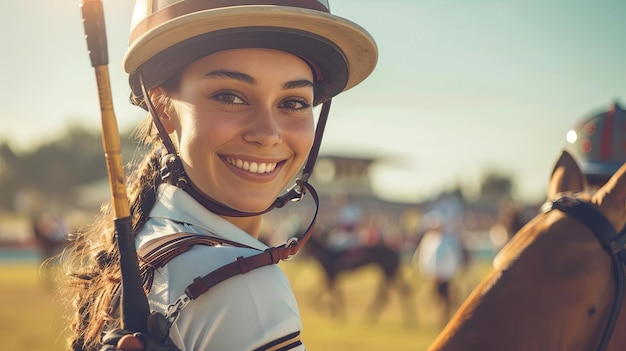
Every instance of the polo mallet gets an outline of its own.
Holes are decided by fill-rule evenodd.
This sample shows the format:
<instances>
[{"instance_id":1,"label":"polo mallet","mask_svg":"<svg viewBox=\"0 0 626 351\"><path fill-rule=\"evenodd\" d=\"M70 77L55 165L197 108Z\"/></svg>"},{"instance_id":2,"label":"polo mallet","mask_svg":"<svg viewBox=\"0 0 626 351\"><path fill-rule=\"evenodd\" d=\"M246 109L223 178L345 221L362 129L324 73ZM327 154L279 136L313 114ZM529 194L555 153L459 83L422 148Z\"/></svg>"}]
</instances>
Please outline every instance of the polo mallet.
<instances>
[{"instance_id":1,"label":"polo mallet","mask_svg":"<svg viewBox=\"0 0 626 351\"><path fill-rule=\"evenodd\" d=\"M150 310L146 296L144 292L132 232L132 223L122 160L120 138L113 106L108 66L108 52L102 0L83 0L81 6L88 50L92 65L95 70L100 104L102 128L102 138L113 204L115 235L119 251L122 284L121 303L121 320L122 328L134 332L147 333L147 320Z\"/></svg>"}]
</instances>

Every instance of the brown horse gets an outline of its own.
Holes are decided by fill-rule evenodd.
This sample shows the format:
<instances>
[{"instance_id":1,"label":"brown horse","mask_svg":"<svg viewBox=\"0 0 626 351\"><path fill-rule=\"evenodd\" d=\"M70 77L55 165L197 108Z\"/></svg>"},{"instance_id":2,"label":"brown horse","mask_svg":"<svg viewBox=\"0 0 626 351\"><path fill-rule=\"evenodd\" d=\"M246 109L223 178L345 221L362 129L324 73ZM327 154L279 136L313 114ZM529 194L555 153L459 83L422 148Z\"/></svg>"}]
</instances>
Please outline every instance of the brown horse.
<instances>
[{"instance_id":1,"label":"brown horse","mask_svg":"<svg viewBox=\"0 0 626 351\"><path fill-rule=\"evenodd\" d=\"M330 311L333 316L343 316L345 309L345 298L337 286L337 280L340 275L369 265L375 266L379 268L383 276L374 299L368 309L368 315L371 322L376 322L382 311L389 301L389 295L388 291L390 287L395 287L399 292L405 315L405 325L410 326L415 324L414 307L412 300L412 290L410 286L402 277L400 256L399 252L381 244L373 246L363 246L341 249L333 249L324 244L319 237L325 234L318 231L312 235L304 247L303 256L311 256L317 261L324 272L326 280L326 284L331 296Z\"/></svg>"},{"instance_id":2,"label":"brown horse","mask_svg":"<svg viewBox=\"0 0 626 351\"><path fill-rule=\"evenodd\" d=\"M623 276L617 256L611 256L596 237L597 230L593 231L580 221L590 219L590 214L580 220L560 210L554 210L538 215L519 231L494 259L493 269L469 296L428 350L590 350L605 349L603 344L609 343L607 350L626 350L626 303L621 305L613 333L605 335L613 309L624 299L624 293L615 287ZM548 187L548 200L553 200L561 193L575 194L580 200L598 210L608 221L605 229L621 230L626 224L626 164L604 186L592 194L588 192L586 180L576 161L565 151L555 165Z\"/></svg>"}]
</instances>

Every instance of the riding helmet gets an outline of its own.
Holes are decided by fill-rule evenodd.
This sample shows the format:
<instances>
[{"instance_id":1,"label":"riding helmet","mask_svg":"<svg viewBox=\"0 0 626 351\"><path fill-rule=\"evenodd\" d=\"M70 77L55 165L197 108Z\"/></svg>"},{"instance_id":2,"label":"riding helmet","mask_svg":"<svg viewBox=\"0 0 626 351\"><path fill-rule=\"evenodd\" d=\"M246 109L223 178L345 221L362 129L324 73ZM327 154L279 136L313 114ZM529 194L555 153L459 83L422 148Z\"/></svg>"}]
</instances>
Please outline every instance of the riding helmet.
<instances>
[{"instance_id":1,"label":"riding helmet","mask_svg":"<svg viewBox=\"0 0 626 351\"><path fill-rule=\"evenodd\" d=\"M265 48L286 51L302 58L313 70L316 82L315 104L323 102L363 81L373 70L377 61L377 49L375 41L368 32L358 25L344 18L331 14L327 0L139 0L135 3L128 49L122 66L129 75L132 102L144 108L140 77L148 90L166 81L187 64L206 55L224 50L242 48Z\"/></svg>"},{"instance_id":2,"label":"riding helmet","mask_svg":"<svg viewBox=\"0 0 626 351\"><path fill-rule=\"evenodd\" d=\"M567 135L567 140L572 153L579 163L590 184L595 185L603 185L626 161L626 112L616 101L609 110L594 114L590 117L583 119L574 129L569 131Z\"/></svg>"}]
</instances>

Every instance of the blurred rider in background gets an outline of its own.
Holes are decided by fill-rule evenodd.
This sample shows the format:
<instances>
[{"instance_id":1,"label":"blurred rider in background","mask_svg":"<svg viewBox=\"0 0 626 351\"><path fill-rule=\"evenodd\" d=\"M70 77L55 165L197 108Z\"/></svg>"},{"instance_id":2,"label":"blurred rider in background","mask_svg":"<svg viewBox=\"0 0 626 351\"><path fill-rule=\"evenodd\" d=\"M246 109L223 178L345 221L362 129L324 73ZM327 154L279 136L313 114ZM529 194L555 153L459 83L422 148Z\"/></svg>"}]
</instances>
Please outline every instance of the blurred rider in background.
<instances>
[{"instance_id":1,"label":"blurred rider in background","mask_svg":"<svg viewBox=\"0 0 626 351\"><path fill-rule=\"evenodd\" d=\"M577 161L586 177L588 184L593 188L597 188L603 185L626 161L626 112L616 100L610 108L585 118L578 123L575 128L569 131L566 136L568 150Z\"/></svg>"}]
</instances>

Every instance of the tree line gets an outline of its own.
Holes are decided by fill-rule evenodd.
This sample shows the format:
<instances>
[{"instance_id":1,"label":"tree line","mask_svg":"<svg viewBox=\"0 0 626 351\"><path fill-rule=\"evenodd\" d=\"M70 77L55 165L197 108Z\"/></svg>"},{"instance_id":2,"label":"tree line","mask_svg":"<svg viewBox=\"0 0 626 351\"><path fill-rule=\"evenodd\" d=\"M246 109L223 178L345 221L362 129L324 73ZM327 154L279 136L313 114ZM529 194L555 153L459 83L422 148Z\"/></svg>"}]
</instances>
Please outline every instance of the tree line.
<instances>
[{"instance_id":1,"label":"tree line","mask_svg":"<svg viewBox=\"0 0 626 351\"><path fill-rule=\"evenodd\" d=\"M48 202L53 202L63 207L73 207L77 202L75 189L107 177L107 173L100 131L90 131L85 128L73 126L67 129L63 135L53 140L45 142L31 150L19 153L15 152L8 143L0 143L0 211L19 211L17 200L21 194L27 193L34 194ZM130 162L130 158L136 153L137 143L131 139L131 132L121 134L122 152L125 164Z\"/></svg>"},{"instance_id":2,"label":"tree line","mask_svg":"<svg viewBox=\"0 0 626 351\"><path fill-rule=\"evenodd\" d=\"M19 211L18 196L26 192L34 193L47 202L52 202L59 206L67 208L75 208L79 201L76 189L107 178L107 173L100 131L93 131L77 125L68 128L64 134L55 139L41 144L29 151L16 154L8 143L0 143L0 212L10 212ZM480 198L496 201L511 194L514 186L512 178L505 173L494 170L488 170L481 181ZM120 137L124 162L128 164L133 157L139 157L142 151L138 147L138 142L133 139L130 131L123 133Z\"/></svg>"}]
</instances>

